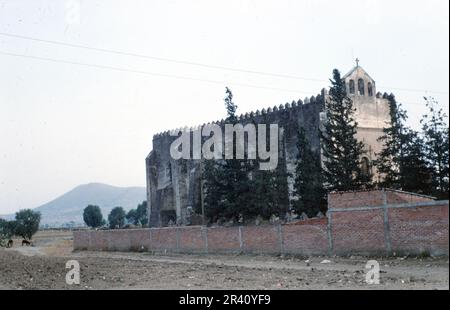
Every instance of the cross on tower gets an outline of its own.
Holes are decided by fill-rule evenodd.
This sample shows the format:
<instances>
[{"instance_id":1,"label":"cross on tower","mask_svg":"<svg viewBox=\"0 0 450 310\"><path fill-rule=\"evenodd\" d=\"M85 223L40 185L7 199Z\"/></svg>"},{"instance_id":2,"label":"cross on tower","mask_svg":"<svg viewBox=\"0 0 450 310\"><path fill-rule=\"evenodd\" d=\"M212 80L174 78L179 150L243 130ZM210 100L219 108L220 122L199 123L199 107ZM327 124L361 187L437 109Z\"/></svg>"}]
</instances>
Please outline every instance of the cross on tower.
<instances>
[{"instance_id":1,"label":"cross on tower","mask_svg":"<svg viewBox=\"0 0 450 310\"><path fill-rule=\"evenodd\" d=\"M359 61L360 61L357 57L355 61L356 61L356 66L359 67Z\"/></svg>"}]
</instances>

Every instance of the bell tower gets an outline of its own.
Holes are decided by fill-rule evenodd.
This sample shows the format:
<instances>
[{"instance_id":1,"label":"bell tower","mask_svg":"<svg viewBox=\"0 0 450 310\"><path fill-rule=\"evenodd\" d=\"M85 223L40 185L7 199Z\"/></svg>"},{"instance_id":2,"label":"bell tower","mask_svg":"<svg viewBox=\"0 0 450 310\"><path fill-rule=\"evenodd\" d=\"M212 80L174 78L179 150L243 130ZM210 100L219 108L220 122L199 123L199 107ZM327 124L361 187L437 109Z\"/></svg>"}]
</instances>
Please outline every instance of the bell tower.
<instances>
[{"instance_id":1,"label":"bell tower","mask_svg":"<svg viewBox=\"0 0 450 310\"><path fill-rule=\"evenodd\" d=\"M376 92L376 81L360 66L358 57L355 65L343 78L347 88L348 97L353 101L354 108L356 109L355 118L358 123L357 134L357 138L364 143L366 152L361 161L363 168L373 175L376 182L379 176L373 164L377 154L381 152L383 145L377 139L383 135L383 128L386 127L390 119L389 110L389 102L381 94Z\"/></svg>"},{"instance_id":2,"label":"bell tower","mask_svg":"<svg viewBox=\"0 0 450 310\"><path fill-rule=\"evenodd\" d=\"M356 100L361 99L373 101L376 95L376 86L375 81L371 77L359 64L359 60L360 59L356 58L356 66L349 72L345 75L343 77L346 83L347 88L347 92L351 99L355 101Z\"/></svg>"}]
</instances>

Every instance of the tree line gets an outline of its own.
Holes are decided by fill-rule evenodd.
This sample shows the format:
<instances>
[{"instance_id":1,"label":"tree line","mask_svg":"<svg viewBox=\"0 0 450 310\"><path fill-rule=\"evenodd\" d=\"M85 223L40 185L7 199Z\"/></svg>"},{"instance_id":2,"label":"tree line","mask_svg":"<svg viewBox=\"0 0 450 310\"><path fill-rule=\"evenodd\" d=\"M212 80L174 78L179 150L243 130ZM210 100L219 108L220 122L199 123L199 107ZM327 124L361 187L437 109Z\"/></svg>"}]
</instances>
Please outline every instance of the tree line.
<instances>
[{"instance_id":1,"label":"tree line","mask_svg":"<svg viewBox=\"0 0 450 310\"><path fill-rule=\"evenodd\" d=\"M296 162L293 189L295 197L290 203L287 180L289 175L285 168L284 155L280 158L278 168L272 171L263 171L256 169L255 161L246 159L216 160L206 160L202 174L203 178L204 214L209 223L229 221L242 222L253 220L257 215L267 220L274 216L283 219L292 211L299 215L305 213L309 218L326 211L326 194L333 191L347 191L376 188L389 188L436 196L440 199L449 199L449 167L448 163L449 145L449 129L445 113L436 108L437 102L432 98L424 98L428 113L421 118L421 131L415 131L406 125L407 114L397 102L394 95L383 95L388 100L390 119L383 130L383 134L378 140L382 145L382 149L374 162L368 164L362 160L368 151L362 141L358 141L356 136L358 124L355 118L355 108L339 71L334 69L328 99L325 104L326 120L320 133L321 150L313 151L304 128L299 128L297 146L299 155ZM237 106L234 102L231 90L226 88L225 106L227 115L226 123L234 124L238 122L236 114ZM378 170L380 177L377 181L373 179L373 169ZM196 213L202 213L201 206L197 206Z\"/></svg>"},{"instance_id":2,"label":"tree line","mask_svg":"<svg viewBox=\"0 0 450 310\"><path fill-rule=\"evenodd\" d=\"M15 219L10 221L0 218L0 245L4 246L5 241L11 239L15 236L18 236L25 240L31 240L34 234L38 231L41 218L40 212L29 209L19 210L15 215Z\"/></svg>"},{"instance_id":3,"label":"tree line","mask_svg":"<svg viewBox=\"0 0 450 310\"><path fill-rule=\"evenodd\" d=\"M85 223L88 227L94 228L107 227L111 229L116 229L127 228L135 226L146 227L148 223L147 201L143 201L134 209L129 210L128 213L121 207L116 207L111 210L107 218L107 222L103 217L103 215L99 206L95 205L88 205L83 211L83 219Z\"/></svg>"}]
</instances>

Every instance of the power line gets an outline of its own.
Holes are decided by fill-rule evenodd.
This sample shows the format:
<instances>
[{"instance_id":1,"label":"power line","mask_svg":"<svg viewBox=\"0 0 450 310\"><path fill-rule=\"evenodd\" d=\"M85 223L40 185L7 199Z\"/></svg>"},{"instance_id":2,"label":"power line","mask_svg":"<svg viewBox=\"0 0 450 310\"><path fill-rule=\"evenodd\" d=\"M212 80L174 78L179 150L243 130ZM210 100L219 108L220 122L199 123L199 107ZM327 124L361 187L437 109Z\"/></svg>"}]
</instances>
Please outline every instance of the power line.
<instances>
[{"instance_id":1,"label":"power line","mask_svg":"<svg viewBox=\"0 0 450 310\"><path fill-rule=\"evenodd\" d=\"M108 66L104 65L92 64L70 61L63 60L51 58L27 55L11 53L7 52L0 51L1 56L2 55L25 58L29 59L59 63L89 67L98 69L102 69L141 74L152 76L157 76L161 77L177 79L193 81L209 83L214 84L226 84L245 87L262 89L276 91L291 92L299 94L309 95L315 92L306 92L298 90L269 87L257 85L241 83L230 83L223 81L203 79L159 73L116 67ZM402 102L403 104L416 105L420 105L424 106L424 103L414 102Z\"/></svg>"},{"instance_id":2,"label":"power line","mask_svg":"<svg viewBox=\"0 0 450 310\"><path fill-rule=\"evenodd\" d=\"M448 94L448 92L441 91L423 90L416 89L400 88L392 87L381 85L380 86L380 87L389 89L394 90L409 92L423 93L427 94L425 93L445 94Z\"/></svg>"},{"instance_id":3,"label":"power line","mask_svg":"<svg viewBox=\"0 0 450 310\"><path fill-rule=\"evenodd\" d=\"M315 92L306 92L299 90L278 88L242 83L231 83L223 81L205 79L182 76L160 73L149 72L147 71L130 69L110 66L95 64L91 64L64 60L51 58L19 54L0 51L0 54L10 56L19 57L37 60L74 65L103 69L113 70L123 72L128 72L153 76L193 81L225 85L227 84L237 86L262 89L296 93L309 95Z\"/></svg>"},{"instance_id":4,"label":"power line","mask_svg":"<svg viewBox=\"0 0 450 310\"><path fill-rule=\"evenodd\" d=\"M68 43L60 41L49 40L26 36L1 32L0 35L10 37L27 40L44 43L84 49L100 52L110 53L118 55L129 56L166 62L202 67L212 69L224 70L233 72L237 72L282 78L318 82L329 82L328 80L313 78L302 77L293 75L275 73L252 70L242 69L225 66L215 65L169 58L153 56L136 53L100 48L77 44ZM448 92L443 91L425 90L402 88L380 85L380 87L395 90L409 92L425 93L448 94Z\"/></svg>"},{"instance_id":5,"label":"power line","mask_svg":"<svg viewBox=\"0 0 450 310\"><path fill-rule=\"evenodd\" d=\"M153 56L121 51L101 48L94 47L83 45L62 42L60 41L47 40L25 36L19 35L11 34L0 32L0 35L5 36L34 41L77 48L86 49L101 52L105 52L120 55L130 56L166 62L196 66L208 68L213 69L217 69L245 73L277 77L283 78L303 80L319 82L326 82L327 80L318 79L312 78L308 78L290 75L274 73L264 72L260 71L252 70L241 69L223 66L200 63L174 59Z\"/></svg>"}]
</instances>

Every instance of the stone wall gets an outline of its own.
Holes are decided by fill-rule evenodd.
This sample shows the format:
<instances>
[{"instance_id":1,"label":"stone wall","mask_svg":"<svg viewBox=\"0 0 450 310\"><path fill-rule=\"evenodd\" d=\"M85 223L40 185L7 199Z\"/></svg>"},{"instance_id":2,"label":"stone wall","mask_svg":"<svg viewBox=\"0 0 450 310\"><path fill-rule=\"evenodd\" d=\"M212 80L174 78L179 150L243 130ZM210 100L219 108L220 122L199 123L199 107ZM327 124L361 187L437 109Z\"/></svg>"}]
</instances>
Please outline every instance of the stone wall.
<instances>
[{"instance_id":1,"label":"stone wall","mask_svg":"<svg viewBox=\"0 0 450 310\"><path fill-rule=\"evenodd\" d=\"M201 210L200 183L200 160L173 160L170 155L170 146L177 137L167 131L153 136L153 149L146 159L147 185L147 198L149 209L150 227L157 227L166 226L170 220L181 225L190 225L188 217L190 210ZM297 134L300 127L304 127L306 135L310 142L312 150L320 156L319 130L320 124L320 113L323 109L326 92L324 89L322 94L292 103L273 107L259 111L244 114L239 116L239 122L244 126L249 123L260 124L278 124L280 130L278 142L279 157L286 160L280 160L277 169L289 172L293 176L287 179L291 198L293 197L293 178L295 171L295 162L298 156L297 143ZM221 127L224 134L224 120L213 122ZM204 125L188 129L189 131L200 130ZM181 128L172 131L177 134L186 128ZM208 137L202 137L202 144Z\"/></svg>"}]
</instances>

